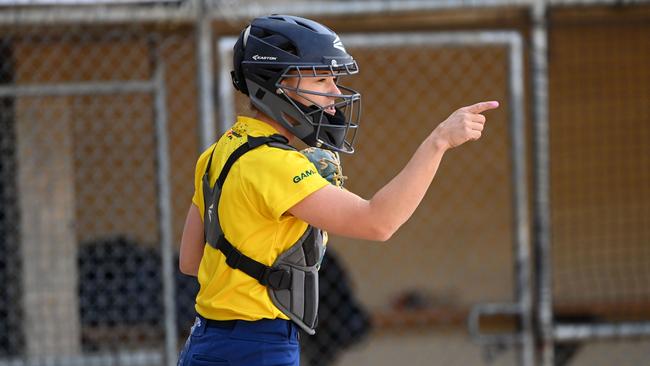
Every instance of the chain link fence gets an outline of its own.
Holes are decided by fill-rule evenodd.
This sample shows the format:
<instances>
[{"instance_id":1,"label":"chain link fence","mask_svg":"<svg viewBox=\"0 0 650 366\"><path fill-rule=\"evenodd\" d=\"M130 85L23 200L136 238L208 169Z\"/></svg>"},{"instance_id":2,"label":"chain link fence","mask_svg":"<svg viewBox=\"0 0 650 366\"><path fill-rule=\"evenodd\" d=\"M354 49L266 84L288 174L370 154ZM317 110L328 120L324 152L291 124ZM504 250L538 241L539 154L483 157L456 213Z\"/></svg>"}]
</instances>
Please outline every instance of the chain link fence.
<instances>
[{"instance_id":1,"label":"chain link fence","mask_svg":"<svg viewBox=\"0 0 650 366\"><path fill-rule=\"evenodd\" d=\"M527 218L528 197L517 192L517 175L531 150L513 126L524 115L512 82L529 80L512 68L511 41L451 42L417 42L452 33L419 19L414 11L480 17L500 5L522 10L528 1L427 3L415 1L300 2L212 1L202 5L195 1L124 2L94 6L0 7L0 324L0 365L172 365L192 322L196 280L177 272L178 243L193 189L194 164L209 131L224 130L233 120L234 112L248 113L246 100L235 95L221 65L229 68L228 47L218 47L225 38L212 40L218 89L215 124L199 102L210 88L200 54L199 11L206 10L214 34L233 35L250 16L277 8L330 16L322 22L342 22L344 6L358 17L371 13L380 20L346 27L344 42L359 64L362 73L341 82L362 92L364 107L356 154L342 157L348 189L368 199L397 173L427 134L456 108L482 100L500 100L501 108L487 113L488 127L480 141L449 152L419 210L386 245L333 237L322 268L320 328L315 338L303 337L303 365L499 365L532 364L521 358L522 338L530 332L523 317L534 314L525 296L535 284L526 277ZM647 323L650 280L648 173L649 64L650 8L643 4L568 7L567 3L555 1L548 13L548 46L550 158L552 307L555 365L638 365L647 362L647 338L602 341L600 324L620 322L637 327ZM516 341L500 341L485 349L473 342L465 326L474 304L514 304L517 312L480 318L480 330ZM512 34L526 34L531 21L524 11L505 27ZM405 31L391 37L382 28L390 24ZM472 19L466 28L483 29L482 20Z\"/></svg>"},{"instance_id":2,"label":"chain link fence","mask_svg":"<svg viewBox=\"0 0 650 366\"><path fill-rule=\"evenodd\" d=\"M650 117L650 89L646 83L650 75L644 66L650 61L650 46L646 41L650 35L649 23L626 22L621 24L615 21L580 24L580 20L560 12L551 16L557 22L550 35L551 52L557 63L551 73L556 92L551 95L551 137L553 198L554 276L554 295L557 306L599 308L613 317L647 316L650 293L650 249L647 244L650 240L649 210L650 188L650 150L648 121ZM615 26L617 34L613 36L610 28Z\"/></svg>"},{"instance_id":3,"label":"chain link fence","mask_svg":"<svg viewBox=\"0 0 650 366\"><path fill-rule=\"evenodd\" d=\"M594 9L590 11L568 7L549 11L549 66L551 222L552 232L551 271L555 337L561 344L556 347L556 362L569 365L635 365L647 362L649 324L650 274L649 228L650 147L648 143L650 110L650 75L645 66L650 60L650 44L646 41L650 35L649 8L640 6L618 9ZM633 341L622 342L623 335Z\"/></svg>"},{"instance_id":4,"label":"chain link fence","mask_svg":"<svg viewBox=\"0 0 650 366\"><path fill-rule=\"evenodd\" d=\"M465 318L472 304L483 301L513 301L512 210L508 107L512 106L508 97L508 56L506 47L485 45L477 47L461 44L434 45L408 44L409 35L401 42L366 49L361 42L348 47L359 63L362 71L358 78L350 81L354 88L363 91L364 111L357 154L343 159L350 190L368 199L400 170L427 135L456 108L482 100L501 100L503 109L488 114L490 125L480 142L449 153L445 158L430 190L415 214L385 246L335 237L333 245L347 260L349 271L356 279L360 296L375 315L374 319L378 330L367 346L372 359L369 364L396 364L405 361L416 366L435 363L450 365L483 364L480 348L472 344L465 330ZM499 359L499 364L515 364L511 354ZM490 60L481 64L477 59Z\"/></svg>"},{"instance_id":5,"label":"chain link fence","mask_svg":"<svg viewBox=\"0 0 650 366\"><path fill-rule=\"evenodd\" d=\"M525 135L512 132L512 125L523 125L523 120L513 121L509 111L521 109L523 100L509 84L510 80L521 80L523 69L511 67L511 58L523 62L519 39L515 34L483 32L459 33L419 33L342 35L342 41L360 65L360 74L341 80L341 84L362 91L364 108L356 154L342 157L347 188L368 199L398 173L428 134L455 109L483 100L500 100L501 109L489 113L489 128L480 141L450 152L444 161L429 193L408 223L385 245L331 236L328 253L335 252L343 261L345 270L356 285L356 295L369 313L373 314L372 323L375 331L365 345L364 363L389 366L403 360L414 365L428 364L433 360L442 364L482 364L483 360L481 349L472 343L465 330L465 319L472 305L481 302L517 301L514 297L515 276L513 262L514 184L522 184L525 191L526 181L513 182L513 155L523 156L524 152L515 150L511 135L523 145ZM221 75L225 75L234 38L222 40L220 45ZM337 336L349 326L322 318L321 328L339 327L331 332ZM308 359L315 365L326 365L324 361L333 358L330 349ZM245 96L233 94L239 113L250 113ZM228 105L233 91L225 84L220 105ZM514 364L515 359L511 353L494 359L501 364ZM320 343L337 343L337 338L326 339L327 333L315 335ZM311 339L302 343L308 353L314 352ZM233 118L231 110L224 114L224 126ZM362 361L353 359L340 361L344 364L358 364ZM327 291L327 284L323 288L323 297L337 296Z\"/></svg>"},{"instance_id":6,"label":"chain link fence","mask_svg":"<svg viewBox=\"0 0 650 366\"><path fill-rule=\"evenodd\" d=\"M164 29L172 24L109 26L87 26L74 24L4 27L1 32L0 71L3 77L2 94L2 220L1 231L3 298L0 322L0 354L5 358L40 364L45 362L90 364L80 355L96 354L96 364L114 364L117 354L133 363L162 363L168 329L185 329L192 323L193 296L198 287L192 279L172 273L177 266L169 260L165 269L163 242L178 243L192 187L183 177L191 176L197 148L194 27L176 25L173 31ZM166 223L161 202L168 200L171 207ZM162 165L170 166L169 179L161 179ZM178 324L169 324L169 311L177 312ZM164 238L163 225L172 226L172 237ZM171 309L164 296L176 301ZM164 147L166 134L172 137ZM166 189L172 196L161 195Z\"/></svg>"}]
</instances>

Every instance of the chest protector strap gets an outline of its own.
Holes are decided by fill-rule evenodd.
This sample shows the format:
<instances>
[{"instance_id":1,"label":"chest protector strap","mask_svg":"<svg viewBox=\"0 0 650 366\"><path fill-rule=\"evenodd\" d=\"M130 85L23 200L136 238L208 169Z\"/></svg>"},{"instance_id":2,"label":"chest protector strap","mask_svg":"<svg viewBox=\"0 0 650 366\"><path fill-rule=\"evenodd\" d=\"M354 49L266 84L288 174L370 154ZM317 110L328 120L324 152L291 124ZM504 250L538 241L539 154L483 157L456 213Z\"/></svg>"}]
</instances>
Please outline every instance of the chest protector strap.
<instances>
[{"instance_id":1,"label":"chest protector strap","mask_svg":"<svg viewBox=\"0 0 650 366\"><path fill-rule=\"evenodd\" d=\"M202 186L204 197L204 226L205 240L209 245L226 255L226 262L229 267L240 270L257 280L261 284L267 287L270 298L274 305L309 334L314 334L318 305L318 269L325 250L322 233L319 229L309 226L298 241L277 257L273 265L269 267L243 254L226 239L219 221L218 210L222 187L233 164L245 153L262 145L291 150L296 150L287 144L288 140L283 136L277 134L266 137L248 137L248 141L235 150L228 158L214 186L210 188L209 175L213 152L210 156L202 181Z\"/></svg>"}]
</instances>

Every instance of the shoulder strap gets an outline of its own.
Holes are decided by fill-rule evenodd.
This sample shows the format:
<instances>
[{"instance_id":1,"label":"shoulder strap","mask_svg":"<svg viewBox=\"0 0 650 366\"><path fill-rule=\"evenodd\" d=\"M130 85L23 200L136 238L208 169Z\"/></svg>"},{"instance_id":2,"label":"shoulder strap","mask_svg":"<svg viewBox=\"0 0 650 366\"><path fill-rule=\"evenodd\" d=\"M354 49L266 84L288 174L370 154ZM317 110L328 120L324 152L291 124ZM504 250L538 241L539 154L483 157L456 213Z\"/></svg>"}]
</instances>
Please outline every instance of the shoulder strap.
<instances>
[{"instance_id":1,"label":"shoulder strap","mask_svg":"<svg viewBox=\"0 0 650 366\"><path fill-rule=\"evenodd\" d=\"M238 147L229 157L223 167L217 180L216 185L221 189L232 166L239 158L247 152L260 146L266 144L270 146L287 150L297 150L288 144L288 139L280 134L274 134L269 136L263 136L257 137L249 136L247 142ZM213 155L216 148L216 145L210 156L205 172L206 176L209 172Z\"/></svg>"},{"instance_id":2,"label":"shoulder strap","mask_svg":"<svg viewBox=\"0 0 650 366\"><path fill-rule=\"evenodd\" d=\"M249 151L265 144L270 146L287 150L297 150L288 144L288 140L283 135L275 134L270 136L255 137L249 136L247 142L238 147L228 158L222 169L214 187L209 187L209 174L214 148L211 154L203 177L204 203L206 214L204 214L204 233L207 243L216 249L220 250L226 257L226 262L231 268L240 270L259 281L262 285L271 287L275 289L287 289L291 287L291 276L290 271L269 267L245 255L236 249L225 237L218 218L218 205L222 187L233 164L243 155Z\"/></svg>"}]
</instances>

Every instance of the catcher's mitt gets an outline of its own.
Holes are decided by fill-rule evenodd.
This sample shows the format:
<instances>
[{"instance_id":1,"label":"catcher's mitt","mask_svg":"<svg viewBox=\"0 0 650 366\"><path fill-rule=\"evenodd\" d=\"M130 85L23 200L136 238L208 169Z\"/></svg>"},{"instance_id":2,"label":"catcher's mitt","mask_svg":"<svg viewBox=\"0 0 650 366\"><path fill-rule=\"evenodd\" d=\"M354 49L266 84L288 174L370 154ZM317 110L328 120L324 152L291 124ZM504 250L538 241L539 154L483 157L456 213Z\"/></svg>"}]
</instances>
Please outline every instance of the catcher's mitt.
<instances>
[{"instance_id":1,"label":"catcher's mitt","mask_svg":"<svg viewBox=\"0 0 650 366\"><path fill-rule=\"evenodd\" d=\"M342 168L338 154L329 150L312 147L301 150L301 153L307 157L315 166L320 175L334 185L342 188L344 181L347 177L342 174Z\"/></svg>"}]
</instances>

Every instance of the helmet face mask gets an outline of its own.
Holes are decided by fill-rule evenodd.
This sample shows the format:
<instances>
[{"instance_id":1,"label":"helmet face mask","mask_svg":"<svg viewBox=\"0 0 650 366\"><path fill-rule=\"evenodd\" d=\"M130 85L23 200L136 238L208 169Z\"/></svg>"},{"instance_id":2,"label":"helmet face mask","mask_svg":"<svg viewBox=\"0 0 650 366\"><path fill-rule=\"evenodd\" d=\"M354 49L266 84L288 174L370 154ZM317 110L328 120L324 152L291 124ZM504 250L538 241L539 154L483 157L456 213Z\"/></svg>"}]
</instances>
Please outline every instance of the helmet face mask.
<instances>
[{"instance_id":1,"label":"helmet face mask","mask_svg":"<svg viewBox=\"0 0 650 366\"><path fill-rule=\"evenodd\" d=\"M285 96L287 100L300 114L303 121L311 125L314 131L313 135L302 139L308 145L346 153L354 153L354 143L361 116L361 96L357 91L343 86L338 83L340 77L358 73L356 63L341 68L327 67L306 67L292 66L286 69L275 84L276 92ZM333 78L340 93L327 93L300 87L304 78ZM327 97L335 102L321 106L313 97ZM300 122L286 115L282 117L288 123L294 125ZM284 81L297 78L296 87L287 86ZM310 103L307 105L291 97L292 94ZM334 113L329 111L333 109Z\"/></svg>"},{"instance_id":2,"label":"helmet face mask","mask_svg":"<svg viewBox=\"0 0 650 366\"><path fill-rule=\"evenodd\" d=\"M361 95L354 90L337 84L339 77L358 73L358 67L355 61L345 50L338 36L327 27L307 19L282 15L256 18L241 34L234 48L234 70L231 74L235 88L248 95L256 108L276 121L308 145L348 153L354 153L354 143L361 115ZM332 93L303 87L305 78L334 78L339 93ZM323 105L324 96L329 101Z\"/></svg>"}]
</instances>

